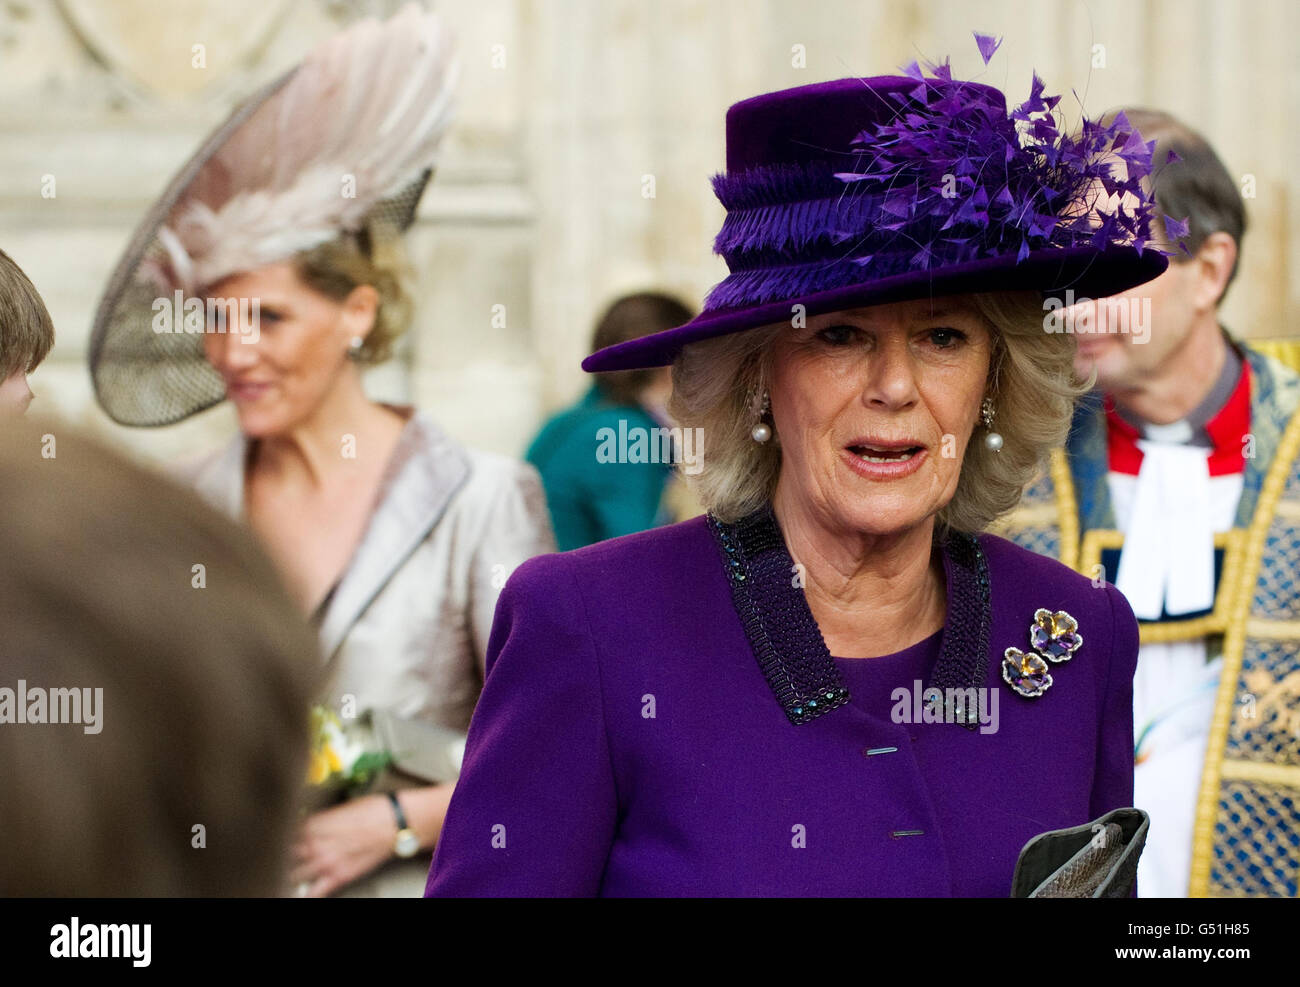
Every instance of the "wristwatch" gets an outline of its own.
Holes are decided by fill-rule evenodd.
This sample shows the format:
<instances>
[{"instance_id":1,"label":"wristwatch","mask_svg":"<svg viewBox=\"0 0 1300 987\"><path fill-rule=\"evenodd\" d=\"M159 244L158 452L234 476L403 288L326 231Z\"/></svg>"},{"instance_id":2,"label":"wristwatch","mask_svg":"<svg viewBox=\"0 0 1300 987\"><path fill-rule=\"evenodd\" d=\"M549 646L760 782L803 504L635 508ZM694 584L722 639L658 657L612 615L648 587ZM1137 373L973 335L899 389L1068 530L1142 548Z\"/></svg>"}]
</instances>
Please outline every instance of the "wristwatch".
<instances>
[{"instance_id":1,"label":"wristwatch","mask_svg":"<svg viewBox=\"0 0 1300 987\"><path fill-rule=\"evenodd\" d=\"M411 858L420 851L420 841L414 830L410 828L405 814L395 793L389 791L387 795L393 809L398 829L394 842L394 853L400 858Z\"/></svg>"}]
</instances>

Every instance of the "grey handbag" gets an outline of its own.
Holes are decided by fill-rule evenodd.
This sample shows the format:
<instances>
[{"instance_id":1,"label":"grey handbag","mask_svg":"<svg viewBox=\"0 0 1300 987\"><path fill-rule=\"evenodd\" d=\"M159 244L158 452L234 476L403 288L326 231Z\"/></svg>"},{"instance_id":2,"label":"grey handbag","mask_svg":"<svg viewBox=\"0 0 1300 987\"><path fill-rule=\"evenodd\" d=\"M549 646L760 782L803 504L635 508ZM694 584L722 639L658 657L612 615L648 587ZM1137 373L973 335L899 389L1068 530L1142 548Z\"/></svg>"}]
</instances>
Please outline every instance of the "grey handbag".
<instances>
[{"instance_id":1,"label":"grey handbag","mask_svg":"<svg viewBox=\"0 0 1300 987\"><path fill-rule=\"evenodd\" d=\"M1021 851L1013 875L1011 897L1129 897L1135 881L1138 863L1149 830L1149 817L1143 810L1129 807L1113 810L1093 822L1075 827L1042 833L1030 840Z\"/></svg>"}]
</instances>

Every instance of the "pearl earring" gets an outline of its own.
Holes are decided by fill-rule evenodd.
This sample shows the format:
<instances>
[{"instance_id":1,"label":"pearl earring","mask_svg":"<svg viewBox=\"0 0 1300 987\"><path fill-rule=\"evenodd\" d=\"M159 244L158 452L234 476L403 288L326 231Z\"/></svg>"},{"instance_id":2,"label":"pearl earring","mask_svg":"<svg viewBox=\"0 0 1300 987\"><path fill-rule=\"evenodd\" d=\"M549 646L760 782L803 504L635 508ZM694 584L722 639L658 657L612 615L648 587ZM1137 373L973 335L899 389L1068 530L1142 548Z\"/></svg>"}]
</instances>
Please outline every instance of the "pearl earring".
<instances>
[{"instance_id":1,"label":"pearl earring","mask_svg":"<svg viewBox=\"0 0 1300 987\"><path fill-rule=\"evenodd\" d=\"M771 427L761 419L770 411L770 396L765 388L762 393L762 400L757 416L758 420L751 430L751 436L754 441L760 443L765 443L770 440L772 433Z\"/></svg>"},{"instance_id":2,"label":"pearl earring","mask_svg":"<svg viewBox=\"0 0 1300 987\"><path fill-rule=\"evenodd\" d=\"M364 344L364 338L359 335L352 337L349 350L349 354L353 356L359 355L360 352Z\"/></svg>"},{"instance_id":3,"label":"pearl earring","mask_svg":"<svg viewBox=\"0 0 1300 987\"><path fill-rule=\"evenodd\" d=\"M990 451L997 452L1003 448L1003 436L993 429L994 408L991 398L986 397L983 402L981 410L982 421L987 431L984 441L986 446Z\"/></svg>"}]
</instances>

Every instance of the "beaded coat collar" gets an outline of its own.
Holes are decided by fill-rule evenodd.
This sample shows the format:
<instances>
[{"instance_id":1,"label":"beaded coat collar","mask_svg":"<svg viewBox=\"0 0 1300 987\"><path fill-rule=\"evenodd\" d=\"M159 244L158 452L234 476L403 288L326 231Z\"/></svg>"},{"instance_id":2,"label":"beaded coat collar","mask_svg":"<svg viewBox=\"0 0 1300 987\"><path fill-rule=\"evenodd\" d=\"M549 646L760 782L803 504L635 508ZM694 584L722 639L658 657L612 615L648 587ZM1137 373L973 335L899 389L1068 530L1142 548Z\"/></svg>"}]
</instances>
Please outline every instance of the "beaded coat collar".
<instances>
[{"instance_id":1,"label":"beaded coat collar","mask_svg":"<svg viewBox=\"0 0 1300 987\"><path fill-rule=\"evenodd\" d=\"M733 523L721 522L710 513L707 522L718 546L735 607L766 681L792 724L805 724L849 702L850 696L806 602L805 594L792 577L796 570L770 504ZM947 579L947 610L938 659L924 695L952 696L954 690L985 687L989 666L989 582L987 560L974 535L953 532L943 546ZM973 731L979 723L976 711L945 717Z\"/></svg>"}]
</instances>

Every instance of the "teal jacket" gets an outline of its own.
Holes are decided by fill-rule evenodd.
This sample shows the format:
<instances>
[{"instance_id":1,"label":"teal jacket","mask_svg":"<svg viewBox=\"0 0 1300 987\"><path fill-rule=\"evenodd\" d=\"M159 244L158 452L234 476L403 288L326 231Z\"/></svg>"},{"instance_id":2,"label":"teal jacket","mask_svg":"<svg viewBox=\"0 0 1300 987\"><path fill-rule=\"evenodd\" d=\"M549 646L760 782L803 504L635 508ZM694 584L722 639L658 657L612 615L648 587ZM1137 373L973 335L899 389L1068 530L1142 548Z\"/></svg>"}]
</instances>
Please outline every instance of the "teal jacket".
<instances>
[{"instance_id":1,"label":"teal jacket","mask_svg":"<svg viewBox=\"0 0 1300 987\"><path fill-rule=\"evenodd\" d=\"M624 448L618 445L618 436L657 435L661 425L641 407L613 404L593 384L578 402L553 416L541 429L524 457L540 472L559 548L562 552L614 537L655 527L668 519L661 513L661 496L672 469L671 463L660 461L643 462L646 444ZM611 448L620 455L609 461Z\"/></svg>"}]
</instances>

